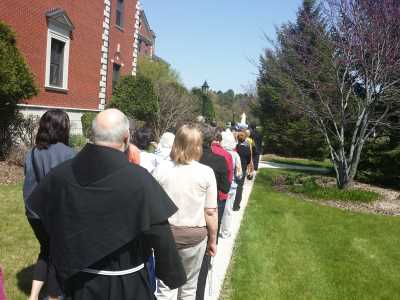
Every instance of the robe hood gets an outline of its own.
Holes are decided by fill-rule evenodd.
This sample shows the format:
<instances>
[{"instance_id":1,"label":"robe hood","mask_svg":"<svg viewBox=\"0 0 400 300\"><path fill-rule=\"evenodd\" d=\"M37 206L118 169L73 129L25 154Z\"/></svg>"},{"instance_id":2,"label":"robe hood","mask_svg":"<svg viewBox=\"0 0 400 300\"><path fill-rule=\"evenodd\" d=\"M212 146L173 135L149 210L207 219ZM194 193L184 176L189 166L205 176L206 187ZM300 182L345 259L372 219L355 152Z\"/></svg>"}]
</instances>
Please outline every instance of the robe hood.
<instances>
[{"instance_id":1,"label":"robe hood","mask_svg":"<svg viewBox=\"0 0 400 300\"><path fill-rule=\"evenodd\" d=\"M113 148L88 143L84 147L76 156L72 163L72 171L77 182L82 186L87 186L110 175L114 172L128 165L128 159L126 154Z\"/></svg>"}]
</instances>

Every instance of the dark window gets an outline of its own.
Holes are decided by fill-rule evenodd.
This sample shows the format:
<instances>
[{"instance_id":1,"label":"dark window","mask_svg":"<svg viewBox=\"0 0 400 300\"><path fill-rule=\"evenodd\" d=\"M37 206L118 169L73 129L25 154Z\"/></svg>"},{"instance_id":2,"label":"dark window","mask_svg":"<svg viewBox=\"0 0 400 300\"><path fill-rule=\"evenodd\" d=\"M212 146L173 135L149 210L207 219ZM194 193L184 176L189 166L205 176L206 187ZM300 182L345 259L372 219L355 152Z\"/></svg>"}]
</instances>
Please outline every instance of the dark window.
<instances>
[{"instance_id":1,"label":"dark window","mask_svg":"<svg viewBox=\"0 0 400 300\"><path fill-rule=\"evenodd\" d=\"M112 85L112 89L114 90L116 85L120 78L120 67L122 67L118 64L113 64L113 72Z\"/></svg>"},{"instance_id":2,"label":"dark window","mask_svg":"<svg viewBox=\"0 0 400 300\"><path fill-rule=\"evenodd\" d=\"M50 85L56 86L59 87L63 87L63 70L64 56L65 42L52 38L51 41L51 48L50 71L50 76L49 81Z\"/></svg>"},{"instance_id":3,"label":"dark window","mask_svg":"<svg viewBox=\"0 0 400 300\"><path fill-rule=\"evenodd\" d=\"M116 17L116 25L122 28L124 25L124 0L117 0Z\"/></svg>"}]
</instances>

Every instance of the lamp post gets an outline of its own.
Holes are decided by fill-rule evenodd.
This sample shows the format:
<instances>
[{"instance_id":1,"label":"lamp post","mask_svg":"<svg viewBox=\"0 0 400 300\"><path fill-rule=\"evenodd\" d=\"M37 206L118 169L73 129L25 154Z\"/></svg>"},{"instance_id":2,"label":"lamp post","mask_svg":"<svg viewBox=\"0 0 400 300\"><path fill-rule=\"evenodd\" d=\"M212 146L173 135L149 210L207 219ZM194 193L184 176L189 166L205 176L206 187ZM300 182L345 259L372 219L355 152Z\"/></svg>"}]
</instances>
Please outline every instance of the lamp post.
<instances>
[{"instance_id":1,"label":"lamp post","mask_svg":"<svg viewBox=\"0 0 400 300\"><path fill-rule=\"evenodd\" d=\"M205 81L201 88L203 93L204 94L208 94L209 89L209 85L208 85L207 81Z\"/></svg>"},{"instance_id":2,"label":"lamp post","mask_svg":"<svg viewBox=\"0 0 400 300\"><path fill-rule=\"evenodd\" d=\"M207 97L209 89L209 86L206 80L201 87L202 95L202 116L205 117L206 117L206 101L208 100Z\"/></svg>"}]
</instances>

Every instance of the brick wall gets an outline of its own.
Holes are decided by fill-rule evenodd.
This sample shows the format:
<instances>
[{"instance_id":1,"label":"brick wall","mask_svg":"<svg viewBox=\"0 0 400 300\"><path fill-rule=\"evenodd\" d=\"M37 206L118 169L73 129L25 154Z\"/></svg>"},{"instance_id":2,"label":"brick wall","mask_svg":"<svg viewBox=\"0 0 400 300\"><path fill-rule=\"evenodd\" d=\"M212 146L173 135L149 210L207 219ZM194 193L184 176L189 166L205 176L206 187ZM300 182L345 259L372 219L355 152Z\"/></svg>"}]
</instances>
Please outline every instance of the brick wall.
<instances>
[{"instance_id":1,"label":"brick wall","mask_svg":"<svg viewBox=\"0 0 400 300\"><path fill-rule=\"evenodd\" d=\"M120 71L120 76L129 75L132 73L133 50L135 27L135 17L137 0L124 1L124 21L123 28L116 27L116 10L117 0L111 0L111 16L110 29L109 54L107 77L107 90L106 95L107 103L111 100L113 71L113 64L116 63L121 66ZM120 45L119 49L119 53L117 52L118 44Z\"/></svg>"},{"instance_id":2,"label":"brick wall","mask_svg":"<svg viewBox=\"0 0 400 300\"><path fill-rule=\"evenodd\" d=\"M27 104L85 109L99 109L99 95L100 65L104 14L104 0L83 1L77 0L44 0L38 1L16 0L0 0L0 19L12 27L17 36L17 44L27 61L36 77L40 92L38 96L28 101ZM47 38L47 27L46 12L55 8L60 8L64 9L75 27L71 35L69 59L68 92L49 91L44 88L45 82L45 73ZM111 7L110 40L107 83L107 97L111 97L112 71L112 60L119 42L121 47L120 60L124 65L121 69L121 74L131 73L132 67L133 39L136 5L137 0L125 0L125 21L124 32L115 27L115 14L116 0L112 0Z\"/></svg>"}]
</instances>

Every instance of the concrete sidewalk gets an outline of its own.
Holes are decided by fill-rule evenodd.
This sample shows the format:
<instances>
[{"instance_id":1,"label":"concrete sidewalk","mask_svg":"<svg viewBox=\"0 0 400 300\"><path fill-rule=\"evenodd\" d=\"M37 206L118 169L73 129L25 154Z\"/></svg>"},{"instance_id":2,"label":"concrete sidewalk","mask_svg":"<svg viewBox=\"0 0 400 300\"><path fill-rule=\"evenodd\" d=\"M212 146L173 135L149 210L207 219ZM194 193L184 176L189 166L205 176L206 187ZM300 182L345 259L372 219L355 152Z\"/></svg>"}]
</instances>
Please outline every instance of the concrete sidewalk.
<instances>
[{"instance_id":1,"label":"concrete sidewalk","mask_svg":"<svg viewBox=\"0 0 400 300\"><path fill-rule=\"evenodd\" d=\"M241 222L246 209L250 194L252 190L254 182L254 179L250 181L247 179L244 185L240 211L234 212L232 223L231 236L228 238L219 238L217 253L216 257L213 260L213 266L208 276L204 299L209 300L215 300L219 299L225 276L231 259L236 238L238 234Z\"/></svg>"}]
</instances>

